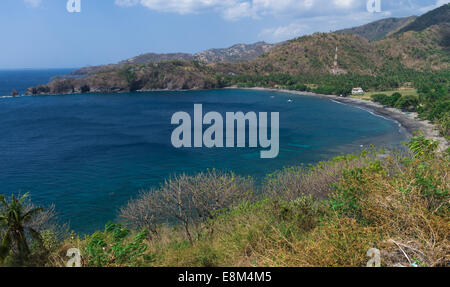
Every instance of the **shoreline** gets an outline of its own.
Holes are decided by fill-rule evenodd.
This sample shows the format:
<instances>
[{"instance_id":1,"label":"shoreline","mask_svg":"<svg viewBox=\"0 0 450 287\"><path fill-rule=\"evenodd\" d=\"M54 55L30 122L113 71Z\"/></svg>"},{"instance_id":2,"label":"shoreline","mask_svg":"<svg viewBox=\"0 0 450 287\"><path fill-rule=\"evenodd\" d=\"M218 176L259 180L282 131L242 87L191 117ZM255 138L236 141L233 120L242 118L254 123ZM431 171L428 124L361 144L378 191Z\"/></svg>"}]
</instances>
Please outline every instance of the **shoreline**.
<instances>
[{"instance_id":1,"label":"shoreline","mask_svg":"<svg viewBox=\"0 0 450 287\"><path fill-rule=\"evenodd\" d=\"M281 92L298 96L311 96L330 100L364 109L370 112L372 112L379 116L385 117L399 123L405 130L408 137L412 137L415 132L422 130L426 138L436 140L440 142L438 149L439 152L443 152L449 148L449 143L447 139L440 135L439 131L435 125L427 120L419 119L417 112L404 112L395 108L387 107L375 102L355 98L343 97L332 95L328 95L282 89L268 88L262 88L258 87L252 88L244 88L230 87L225 89L255 90L262 91Z\"/></svg>"},{"instance_id":2,"label":"shoreline","mask_svg":"<svg viewBox=\"0 0 450 287\"><path fill-rule=\"evenodd\" d=\"M336 102L361 108L369 112L373 112L375 115L384 117L396 122L405 130L408 137L412 137L415 132L421 130L424 132L425 137L431 139L439 141L438 151L442 152L446 150L450 147L449 141L447 139L440 135L439 131L435 125L427 120L419 119L417 112L404 112L395 108L387 107L375 102L355 98L345 97L341 97L334 95L319 94L311 92L306 92L282 89L255 87L251 88L229 87L225 87L224 90L228 89L235 90L250 90L263 91L280 92L300 96L311 96L331 100ZM139 90L136 93L172 91L196 91L194 90ZM30 96L37 96L24 94L15 97ZM13 96L3 96L2 98L16 98ZM119 95L122 92L111 92ZM86 94L96 94L95 92L85 93ZM70 93L66 95L79 94L77 93ZM43 96L52 94L40 94Z\"/></svg>"}]
</instances>

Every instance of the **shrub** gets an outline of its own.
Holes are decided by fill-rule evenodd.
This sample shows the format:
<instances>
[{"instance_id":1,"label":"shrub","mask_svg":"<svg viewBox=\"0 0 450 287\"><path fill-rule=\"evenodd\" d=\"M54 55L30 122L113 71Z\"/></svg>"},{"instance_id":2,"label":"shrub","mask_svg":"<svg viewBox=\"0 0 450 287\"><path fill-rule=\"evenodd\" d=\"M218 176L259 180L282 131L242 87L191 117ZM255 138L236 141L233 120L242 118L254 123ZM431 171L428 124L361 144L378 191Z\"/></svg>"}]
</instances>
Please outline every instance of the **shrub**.
<instances>
[{"instance_id":1,"label":"shrub","mask_svg":"<svg viewBox=\"0 0 450 287\"><path fill-rule=\"evenodd\" d=\"M112 223L108 223L105 228L105 232L97 232L87 238L87 243L85 249L84 248L87 265L91 267L103 267L126 266L141 266L145 261L150 261L152 257L150 255L146 255L147 245L145 241L147 234L146 230L141 231L134 236L129 236L131 231L119 225Z\"/></svg>"},{"instance_id":2,"label":"shrub","mask_svg":"<svg viewBox=\"0 0 450 287\"><path fill-rule=\"evenodd\" d=\"M395 106L397 102L402 96L400 93L397 92L393 94L389 97L389 104L388 102L389 106L395 107L393 106Z\"/></svg>"},{"instance_id":3,"label":"shrub","mask_svg":"<svg viewBox=\"0 0 450 287\"><path fill-rule=\"evenodd\" d=\"M80 92L82 93L86 93L90 92L90 87L88 85L84 85L80 87Z\"/></svg>"},{"instance_id":4,"label":"shrub","mask_svg":"<svg viewBox=\"0 0 450 287\"><path fill-rule=\"evenodd\" d=\"M390 101L389 97L385 94L375 94L371 96L373 101L377 102L383 105L389 105Z\"/></svg>"},{"instance_id":5,"label":"shrub","mask_svg":"<svg viewBox=\"0 0 450 287\"><path fill-rule=\"evenodd\" d=\"M390 96L385 95L387 94L376 94L372 95L372 100L381 104L385 106L390 106L394 107L395 106L397 102L402 96L400 93L397 92Z\"/></svg>"},{"instance_id":6,"label":"shrub","mask_svg":"<svg viewBox=\"0 0 450 287\"><path fill-rule=\"evenodd\" d=\"M403 96L396 102L395 107L398 108L406 110L413 111L419 106L419 101L417 97L412 95L405 95L407 96Z\"/></svg>"},{"instance_id":7,"label":"shrub","mask_svg":"<svg viewBox=\"0 0 450 287\"><path fill-rule=\"evenodd\" d=\"M307 232L313 230L319 223L322 217L326 215L326 209L322 202L314 199L311 195L309 196L302 196L295 200L290 202L277 200L272 201L268 212L274 216L274 220L278 226L284 230L284 234L286 235L292 231L295 230L294 232L298 231Z\"/></svg>"},{"instance_id":8,"label":"shrub","mask_svg":"<svg viewBox=\"0 0 450 287\"><path fill-rule=\"evenodd\" d=\"M339 216L343 216L355 219L359 222L363 223L367 223L367 219L363 215L363 209L360 203L363 200L368 197L368 191L366 187L369 182L374 180L378 177L385 173L385 172L380 162L374 162L365 168L357 168L346 170L344 171L342 180L337 184L335 186L336 192L330 196L330 206L332 210L336 212Z\"/></svg>"},{"instance_id":9,"label":"shrub","mask_svg":"<svg viewBox=\"0 0 450 287\"><path fill-rule=\"evenodd\" d=\"M439 122L439 127L442 134L448 138L450 135L450 112L446 112L442 117Z\"/></svg>"},{"instance_id":10,"label":"shrub","mask_svg":"<svg viewBox=\"0 0 450 287\"><path fill-rule=\"evenodd\" d=\"M329 162L323 162L314 167L307 168L299 167L285 168L284 170L268 175L264 183L264 193L273 198L290 201L294 201L298 198L304 195L311 195L317 199L326 199L334 190L332 184L336 183L341 178L343 169L363 166L368 159L365 154L360 156L338 157Z\"/></svg>"},{"instance_id":11,"label":"shrub","mask_svg":"<svg viewBox=\"0 0 450 287\"><path fill-rule=\"evenodd\" d=\"M436 151L439 145L439 142L429 139L428 139L424 137L423 132L418 135L412 138L408 144L407 145L409 149L413 152L414 156L415 157L421 159L429 159L430 157L434 157Z\"/></svg>"},{"instance_id":12,"label":"shrub","mask_svg":"<svg viewBox=\"0 0 450 287\"><path fill-rule=\"evenodd\" d=\"M183 226L186 235L190 242L193 242L193 234L201 224L213 219L223 211L233 207L244 201L251 200L253 195L254 188L252 179L241 178L231 173L220 173L214 170L206 173L201 173L192 177L185 175L176 176L164 183L160 189L148 192L144 192L135 200L130 201L126 207L121 210L120 216L128 226L139 227L145 227L157 234L157 224L166 221L179 223Z\"/></svg>"}]
</instances>

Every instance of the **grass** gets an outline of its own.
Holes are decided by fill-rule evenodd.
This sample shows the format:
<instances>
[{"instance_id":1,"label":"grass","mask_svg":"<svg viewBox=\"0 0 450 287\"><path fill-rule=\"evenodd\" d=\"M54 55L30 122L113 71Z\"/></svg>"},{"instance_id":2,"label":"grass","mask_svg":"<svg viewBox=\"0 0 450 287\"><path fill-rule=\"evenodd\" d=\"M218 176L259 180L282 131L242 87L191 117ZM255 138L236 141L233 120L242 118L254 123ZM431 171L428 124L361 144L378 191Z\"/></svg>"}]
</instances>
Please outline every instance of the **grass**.
<instances>
[{"instance_id":1,"label":"grass","mask_svg":"<svg viewBox=\"0 0 450 287\"><path fill-rule=\"evenodd\" d=\"M229 195L252 187L247 180L235 178L232 174L209 173L193 177L178 177L161 185L162 191L174 186L181 190L194 187L202 192L192 196L197 199L189 203L193 209L187 212L189 225L150 222L150 229L141 224L139 229L127 228L119 224L109 223L104 230L81 238L74 234L59 244L52 245L46 266L64 266L67 249L75 247L81 251L84 266L119 267L123 266L244 267L318 267L365 266L369 259L366 254L369 249L376 248L381 251L382 266L449 266L450 262L450 153L435 154L433 150L435 146L431 141L416 136L409 144L411 151L405 154L385 151L367 151L358 155L342 156L309 168L289 168L268 176L262 190L252 197L242 197L239 204L221 205L221 209L200 218L193 216L196 208L210 202L201 200L211 186L215 194L221 189ZM131 219L135 208L139 217L147 214L150 219L153 210L146 210L144 205L140 203L126 213ZM159 200L154 191L131 202ZM163 205L169 209L181 211L178 205ZM186 233L186 227L194 232Z\"/></svg>"},{"instance_id":2,"label":"grass","mask_svg":"<svg viewBox=\"0 0 450 287\"><path fill-rule=\"evenodd\" d=\"M366 153L356 156L340 157L309 169L299 168L286 169L267 177L265 196L253 201L244 201L239 205L223 212L207 221L201 223L193 240L187 237L182 226L159 225L157 235L147 239L147 248L138 261L126 262L119 266L180 266L205 267L223 266L258 267L273 266L277 267L296 266L307 267L328 266L365 266L368 260L366 252L373 247L381 250L383 267L397 265L446 266L450 263L449 184L449 161L446 155L435 155L415 143L415 154L403 155L392 153L385 154L382 161L376 153ZM93 239L87 238L80 241L87 246ZM118 266L114 260L109 266ZM136 235L130 235L130 242ZM106 242L106 246L115 244Z\"/></svg>"},{"instance_id":3,"label":"grass","mask_svg":"<svg viewBox=\"0 0 450 287\"><path fill-rule=\"evenodd\" d=\"M416 89L412 88L399 88L401 89L386 91L373 91L367 92L362 95L354 95L350 97L355 98L366 100L372 101L372 95L379 94L387 94L385 95L390 96L393 94L398 92L405 96L409 95L418 96L418 93Z\"/></svg>"}]
</instances>

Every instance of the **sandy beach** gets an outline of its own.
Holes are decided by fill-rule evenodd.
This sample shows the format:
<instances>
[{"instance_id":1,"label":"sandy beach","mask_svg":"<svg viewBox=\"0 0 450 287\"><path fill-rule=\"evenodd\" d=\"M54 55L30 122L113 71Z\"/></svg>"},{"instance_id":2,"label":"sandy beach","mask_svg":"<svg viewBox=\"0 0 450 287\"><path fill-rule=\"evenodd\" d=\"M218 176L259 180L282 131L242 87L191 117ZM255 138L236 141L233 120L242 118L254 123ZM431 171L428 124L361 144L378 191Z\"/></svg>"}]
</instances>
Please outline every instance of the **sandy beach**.
<instances>
[{"instance_id":1,"label":"sandy beach","mask_svg":"<svg viewBox=\"0 0 450 287\"><path fill-rule=\"evenodd\" d=\"M414 112L404 112L394 108L390 108L374 102L360 99L347 97L341 97L333 95L326 95L313 93L279 89L263 88L237 88L233 87L232 89L242 89L257 90L278 92L282 92L296 95L313 96L332 100L341 103L356 106L367 110L379 115L393 120L399 123L406 131L410 138L417 131L422 130L426 137L440 142L439 151L445 151L449 146L448 140L441 136L437 127L429 121L418 118L418 114Z\"/></svg>"}]
</instances>

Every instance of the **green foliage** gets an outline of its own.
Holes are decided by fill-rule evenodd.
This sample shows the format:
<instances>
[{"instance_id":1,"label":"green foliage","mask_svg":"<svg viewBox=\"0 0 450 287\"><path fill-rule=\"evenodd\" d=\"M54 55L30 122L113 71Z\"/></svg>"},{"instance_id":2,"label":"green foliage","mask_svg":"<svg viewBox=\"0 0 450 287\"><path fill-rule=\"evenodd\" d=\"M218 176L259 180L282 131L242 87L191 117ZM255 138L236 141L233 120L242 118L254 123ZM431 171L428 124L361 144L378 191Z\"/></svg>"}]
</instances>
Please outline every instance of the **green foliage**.
<instances>
[{"instance_id":1,"label":"green foliage","mask_svg":"<svg viewBox=\"0 0 450 287\"><path fill-rule=\"evenodd\" d=\"M148 234L148 230L144 230L138 233L130 239L130 230L124 228L120 225L112 223L108 223L105 228L105 232L97 232L87 238L87 245L85 249L85 253L87 257L87 262L88 266L95 267L120 266L136 266L140 265L144 262L151 260L151 256L145 254L147 247L145 240Z\"/></svg>"},{"instance_id":2,"label":"green foliage","mask_svg":"<svg viewBox=\"0 0 450 287\"><path fill-rule=\"evenodd\" d=\"M420 134L414 137L413 137L407 145L409 149L413 152L414 156L419 159L428 159L434 157L435 153L434 153L438 147L439 146L439 142L429 139L425 138L424 134L418 133Z\"/></svg>"},{"instance_id":3,"label":"green foliage","mask_svg":"<svg viewBox=\"0 0 450 287\"><path fill-rule=\"evenodd\" d=\"M372 100L379 103L383 105L389 105L391 101L390 102L390 97L385 94L376 94L372 95Z\"/></svg>"},{"instance_id":4,"label":"green foliage","mask_svg":"<svg viewBox=\"0 0 450 287\"><path fill-rule=\"evenodd\" d=\"M262 199L238 200L237 204L222 210L204 222L188 221L189 229L194 227L199 236L189 238L183 225L158 223L156 235L150 237L146 229L137 233L138 228L131 230L119 224L108 223L103 232L96 232L82 240L73 238L62 245L57 254L65 254L68 247L80 246L84 266L93 267L156 266L190 266L194 267L237 266L362 266L367 262L366 253L369 248L375 247L391 255L382 260L390 260L388 267L406 260L403 254L398 255L398 248L391 249L386 245L389 238L404 239L401 243L414 246L415 250L404 249L420 266L439 266L446 263L442 253L448 246L449 187L446 178L448 171L448 155L434 155L436 143L418 135L408 144L415 153L415 157L390 154L380 161L375 151L364 152L359 155L341 156L308 168L302 167L287 168L284 172L298 177L279 177L279 172L269 175L265 185L271 185L275 191L269 194L265 188ZM304 192L318 187L323 188L320 183L330 186L330 174L333 187L327 197L317 198ZM60 245L56 236L51 232L41 232L46 249L57 249ZM203 190L202 184L210 185L213 177L209 174L197 177L195 184L189 185L191 189ZM290 188L297 190L289 200L283 198ZM180 186L184 179L179 177L173 180L174 186ZM53 263L38 261L39 266L51 265Z\"/></svg>"},{"instance_id":5,"label":"green foliage","mask_svg":"<svg viewBox=\"0 0 450 287\"><path fill-rule=\"evenodd\" d=\"M449 91L450 89L449 76L446 79L440 78L433 79L432 81L418 83L419 100L421 105L418 109L418 112L420 117L437 123L440 128L441 133L445 136L450 136L450 126L449 122L450 104L450 95Z\"/></svg>"},{"instance_id":6,"label":"green foliage","mask_svg":"<svg viewBox=\"0 0 450 287\"><path fill-rule=\"evenodd\" d=\"M396 92L397 93L392 94L390 97L388 105L393 106L395 106L398 101L402 96L400 93Z\"/></svg>"},{"instance_id":7,"label":"green foliage","mask_svg":"<svg viewBox=\"0 0 450 287\"><path fill-rule=\"evenodd\" d=\"M395 104L395 107L398 108L408 110L416 110L416 109L419 105L419 100L416 96L410 95L404 95L406 96L402 96Z\"/></svg>"},{"instance_id":8,"label":"green foliage","mask_svg":"<svg viewBox=\"0 0 450 287\"><path fill-rule=\"evenodd\" d=\"M37 242L41 245L42 239L39 233L35 230L27 225L38 213L42 211L42 208L26 209L24 205L25 200L28 198L28 193L19 198L13 195L11 196L11 200L8 202L4 196L0 194L0 212L0 227L4 228L3 236L0 247L0 262L5 260L9 256L11 256L11 264L21 266L27 263L31 252L27 239L27 233Z\"/></svg>"},{"instance_id":9,"label":"green foliage","mask_svg":"<svg viewBox=\"0 0 450 287\"><path fill-rule=\"evenodd\" d=\"M401 99L406 97L408 96L403 97L400 93L397 92L390 96L385 95L387 94L376 94L372 95L372 100L375 102L377 102L385 106L396 107L400 107L398 106L399 104ZM419 104L417 102L417 104L413 106L415 107ZM408 104L407 107L409 107Z\"/></svg>"},{"instance_id":10,"label":"green foliage","mask_svg":"<svg viewBox=\"0 0 450 287\"><path fill-rule=\"evenodd\" d=\"M398 70L388 66L381 66L378 77L354 74L334 75L301 75L279 74L274 73L267 75L258 74L226 75L221 76L222 80L221 84L225 86L252 87L279 87L287 89L303 91L307 85L316 85L317 89L310 90L318 93L322 93L338 95L349 95L353 87L361 87L367 91L373 90L378 91L397 89L406 83L413 83L419 89L423 88L431 83L440 83L441 86L447 87L450 81L450 72L446 71L440 72L431 72L423 73L405 69ZM399 98L397 93L390 97L392 100L385 104L393 106ZM440 92L445 94L446 89L442 88Z\"/></svg>"},{"instance_id":11,"label":"green foliage","mask_svg":"<svg viewBox=\"0 0 450 287\"><path fill-rule=\"evenodd\" d=\"M356 219L359 222L366 223L367 221L362 214L362 208L359 203L367 194L365 187L368 183L367 172L375 175L380 174L384 174L385 172L379 161L376 162L372 162L367 168L356 168L348 170L344 170L343 174L343 178L340 183L335 185L336 192L331 197L329 202L331 209L338 213L339 215Z\"/></svg>"},{"instance_id":12,"label":"green foliage","mask_svg":"<svg viewBox=\"0 0 450 287\"><path fill-rule=\"evenodd\" d=\"M336 193L332 197L329 203L332 210L336 212L340 215L354 218L361 219L361 208L358 203L360 198L364 192L363 188L365 183L363 177L363 169L354 169L348 170L343 172L344 179L344 183L339 185L335 185ZM347 182L351 182L349 181L356 182L356 184L348 185Z\"/></svg>"},{"instance_id":13,"label":"green foliage","mask_svg":"<svg viewBox=\"0 0 450 287\"><path fill-rule=\"evenodd\" d=\"M445 198L449 195L448 191L441 189L442 183L442 175L438 173L438 171L434 169L424 162L425 163L421 163L417 166L416 173L416 177L413 185L417 186L421 192L425 197L430 197Z\"/></svg>"},{"instance_id":14,"label":"green foliage","mask_svg":"<svg viewBox=\"0 0 450 287\"><path fill-rule=\"evenodd\" d=\"M130 91L135 91L139 89L139 83L135 81L137 77L136 72L130 69L126 69L121 71L118 74L125 78L126 81L128 86L129 86Z\"/></svg>"},{"instance_id":15,"label":"green foliage","mask_svg":"<svg viewBox=\"0 0 450 287\"><path fill-rule=\"evenodd\" d=\"M314 199L312 195L307 196L305 194L294 201L290 202L278 200L274 200L270 209L274 214L274 220L280 228L285 236L289 236L297 231L306 232L310 231L318 225L326 213L326 208L321 202Z\"/></svg>"}]
</instances>

